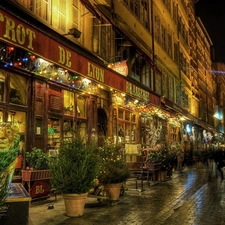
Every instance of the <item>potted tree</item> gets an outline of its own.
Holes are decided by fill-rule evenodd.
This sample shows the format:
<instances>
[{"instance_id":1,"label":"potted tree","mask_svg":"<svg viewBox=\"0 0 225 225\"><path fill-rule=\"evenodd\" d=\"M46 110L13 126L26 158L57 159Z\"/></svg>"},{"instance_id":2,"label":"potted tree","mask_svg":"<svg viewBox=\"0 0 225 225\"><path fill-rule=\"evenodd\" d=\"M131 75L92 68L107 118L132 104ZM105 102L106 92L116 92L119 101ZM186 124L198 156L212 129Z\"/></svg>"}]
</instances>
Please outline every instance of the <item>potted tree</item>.
<instances>
[{"instance_id":1,"label":"potted tree","mask_svg":"<svg viewBox=\"0 0 225 225\"><path fill-rule=\"evenodd\" d=\"M122 147L123 146L113 144L108 140L103 147L99 148L99 154L101 162L100 163L100 172L98 178L100 182L104 185L105 189L109 191L110 195L110 200L115 201L119 199L121 187L122 183L127 180L130 176L130 172L129 171L128 166L124 161L124 151Z\"/></svg>"},{"instance_id":2,"label":"potted tree","mask_svg":"<svg viewBox=\"0 0 225 225\"><path fill-rule=\"evenodd\" d=\"M49 168L48 163L49 158L47 153L44 153L41 149L34 147L31 152L26 152L25 156L26 162L27 165L25 170L22 170L22 183L27 190L30 195L33 199L36 198L41 197L48 196L50 189L49 181L51 177L50 176ZM36 191L36 186L39 186L39 192Z\"/></svg>"},{"instance_id":3,"label":"potted tree","mask_svg":"<svg viewBox=\"0 0 225 225\"><path fill-rule=\"evenodd\" d=\"M148 158L146 162L146 164L147 168L151 170L155 170L160 169L162 164L163 156L161 152L162 151L156 150L158 151L152 151L148 154Z\"/></svg>"},{"instance_id":4,"label":"potted tree","mask_svg":"<svg viewBox=\"0 0 225 225\"><path fill-rule=\"evenodd\" d=\"M56 188L57 192L63 195L66 211L67 216L72 217L78 217L83 215L84 211L85 202L89 191L93 185L93 182L97 175L99 170L98 169L99 162L98 161L98 156L96 153L96 146L93 142L85 145L81 138L73 138L70 140L65 140L61 142L59 153L56 157L50 158L49 164L50 168L51 180L51 184L53 188Z\"/></svg>"}]
</instances>

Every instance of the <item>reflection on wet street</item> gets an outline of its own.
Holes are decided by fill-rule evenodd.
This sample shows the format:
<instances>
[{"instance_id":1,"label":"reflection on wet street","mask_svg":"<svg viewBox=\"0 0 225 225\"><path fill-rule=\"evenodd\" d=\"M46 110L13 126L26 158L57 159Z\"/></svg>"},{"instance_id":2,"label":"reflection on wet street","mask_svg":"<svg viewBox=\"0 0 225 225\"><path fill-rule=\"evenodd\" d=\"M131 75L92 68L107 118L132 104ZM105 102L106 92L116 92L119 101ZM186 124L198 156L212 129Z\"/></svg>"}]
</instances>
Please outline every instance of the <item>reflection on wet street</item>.
<instances>
[{"instance_id":1,"label":"reflection on wet street","mask_svg":"<svg viewBox=\"0 0 225 225\"><path fill-rule=\"evenodd\" d=\"M160 224L167 225L219 225L225 224L225 182L215 175L215 168L207 168L206 166L196 167L187 167L182 173L174 173L172 177L165 182L153 183L149 186L144 181L144 190L142 192L135 190L135 182L128 182L127 185L128 190L118 203L111 205L102 205L98 204L96 199L89 199L87 202L84 215L79 218L69 218L65 216L65 211L62 199L59 197L55 205L54 209L50 211L46 211L46 205L41 204L37 205L33 204L30 209L30 225L54 225L58 224L62 225L66 224L87 225L106 225L156 225ZM43 216L41 219L38 214ZM140 189L140 180L138 186Z\"/></svg>"}]
</instances>

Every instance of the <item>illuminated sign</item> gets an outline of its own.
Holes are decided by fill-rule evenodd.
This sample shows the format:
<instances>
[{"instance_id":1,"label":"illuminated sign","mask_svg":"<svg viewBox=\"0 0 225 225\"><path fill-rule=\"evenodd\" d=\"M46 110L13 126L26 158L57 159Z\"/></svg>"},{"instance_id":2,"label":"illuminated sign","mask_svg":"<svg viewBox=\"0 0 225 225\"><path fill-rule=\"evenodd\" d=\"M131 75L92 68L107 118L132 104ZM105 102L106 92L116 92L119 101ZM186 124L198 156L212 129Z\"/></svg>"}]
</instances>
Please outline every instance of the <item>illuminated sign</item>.
<instances>
[{"instance_id":1,"label":"illuminated sign","mask_svg":"<svg viewBox=\"0 0 225 225\"><path fill-rule=\"evenodd\" d=\"M87 75L92 78L98 81L100 81L104 83L104 70L97 66L89 62L88 63L88 71Z\"/></svg>"},{"instance_id":2,"label":"illuminated sign","mask_svg":"<svg viewBox=\"0 0 225 225\"><path fill-rule=\"evenodd\" d=\"M126 60L123 61L109 64L108 67L124 76L127 76L128 74L128 67L126 63Z\"/></svg>"},{"instance_id":3,"label":"illuminated sign","mask_svg":"<svg viewBox=\"0 0 225 225\"><path fill-rule=\"evenodd\" d=\"M66 68L69 72L74 72L85 76L100 83L104 83L106 85L139 98L143 100L152 102L157 105L160 105L159 97L150 93L131 83L127 81L117 74L91 61L80 54L72 50L68 47L61 44L48 36L43 32L34 28L28 24L14 17L8 13L0 9L0 40L10 45L18 47L28 51L30 53L34 54L36 58L41 58L47 61L50 66L54 63L63 67L64 72ZM125 76L129 75L128 74L128 68L126 64L126 60L112 65L111 69L112 69ZM37 63L41 62L37 59Z\"/></svg>"},{"instance_id":4,"label":"illuminated sign","mask_svg":"<svg viewBox=\"0 0 225 225\"><path fill-rule=\"evenodd\" d=\"M126 93L130 94L139 98L146 101L149 101L149 92L148 92L133 84L132 83L126 82Z\"/></svg>"}]
</instances>

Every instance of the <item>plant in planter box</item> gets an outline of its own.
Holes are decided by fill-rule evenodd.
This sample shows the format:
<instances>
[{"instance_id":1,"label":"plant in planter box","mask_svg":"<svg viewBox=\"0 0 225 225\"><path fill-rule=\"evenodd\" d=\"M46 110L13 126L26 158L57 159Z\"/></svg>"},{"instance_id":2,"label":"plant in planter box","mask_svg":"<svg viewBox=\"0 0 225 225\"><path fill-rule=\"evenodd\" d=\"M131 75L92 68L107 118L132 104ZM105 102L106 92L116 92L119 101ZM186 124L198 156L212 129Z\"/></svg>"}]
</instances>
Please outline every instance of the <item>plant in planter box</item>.
<instances>
[{"instance_id":1,"label":"plant in planter box","mask_svg":"<svg viewBox=\"0 0 225 225\"><path fill-rule=\"evenodd\" d=\"M52 177L51 182L52 185L58 192L63 194L66 210L66 215L73 217L82 216L83 214L85 202L88 192L93 185L93 180L97 177L99 169L99 165L98 154L96 154L96 147L95 143L91 143L84 145L82 138L73 138L70 140L66 140L61 143L59 153L56 157L50 159L50 164L49 162L51 177ZM78 197L81 197L84 201L81 203L72 202Z\"/></svg>"},{"instance_id":2,"label":"plant in planter box","mask_svg":"<svg viewBox=\"0 0 225 225\"><path fill-rule=\"evenodd\" d=\"M26 152L26 162L28 166L27 169L34 170L42 170L49 169L48 162L49 159L48 154L43 152L42 150L35 147L31 149L33 150L29 152Z\"/></svg>"},{"instance_id":3,"label":"plant in planter box","mask_svg":"<svg viewBox=\"0 0 225 225\"><path fill-rule=\"evenodd\" d=\"M128 166L124 161L124 150L121 145L116 145L112 143L108 140L103 147L99 148L99 152L98 153L100 157L101 162L100 163L100 173L98 177L100 182L100 183L104 184L105 188L109 190L111 197L110 195L111 200L118 200L119 198L120 190L122 182L126 181L130 176L130 172L129 171ZM116 188L118 192L115 195L113 195L112 190L112 189Z\"/></svg>"},{"instance_id":4,"label":"plant in planter box","mask_svg":"<svg viewBox=\"0 0 225 225\"><path fill-rule=\"evenodd\" d=\"M153 151L149 153L148 156L147 163L150 164L157 164L162 163L163 157L160 151Z\"/></svg>"},{"instance_id":5,"label":"plant in planter box","mask_svg":"<svg viewBox=\"0 0 225 225\"><path fill-rule=\"evenodd\" d=\"M50 175L48 163L49 159L48 154L39 149L35 147L30 152L26 152L25 157L26 162L27 166L26 165L26 170L22 170L22 183L27 190L31 197L34 198L43 197L48 195L50 191L50 184L49 186ZM36 186L35 187L36 184L42 187L43 190L39 193L38 194L35 190ZM39 184L38 184L34 182L39 181Z\"/></svg>"}]
</instances>

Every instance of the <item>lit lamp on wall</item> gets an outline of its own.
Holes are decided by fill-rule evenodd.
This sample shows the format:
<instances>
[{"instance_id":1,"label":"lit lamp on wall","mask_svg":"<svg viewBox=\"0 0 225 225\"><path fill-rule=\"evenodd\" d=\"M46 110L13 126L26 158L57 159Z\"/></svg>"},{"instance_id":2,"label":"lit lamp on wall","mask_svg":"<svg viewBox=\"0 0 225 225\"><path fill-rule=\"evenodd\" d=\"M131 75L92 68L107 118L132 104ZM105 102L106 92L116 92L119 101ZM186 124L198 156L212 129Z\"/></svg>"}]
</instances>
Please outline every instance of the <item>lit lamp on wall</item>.
<instances>
[{"instance_id":1,"label":"lit lamp on wall","mask_svg":"<svg viewBox=\"0 0 225 225\"><path fill-rule=\"evenodd\" d=\"M192 128L190 124L186 124L186 128L185 129L187 134L190 134L192 130Z\"/></svg>"},{"instance_id":2,"label":"lit lamp on wall","mask_svg":"<svg viewBox=\"0 0 225 225\"><path fill-rule=\"evenodd\" d=\"M217 105L216 107L215 105L215 112L214 117L219 120L222 120L223 119L223 115L222 108Z\"/></svg>"},{"instance_id":3,"label":"lit lamp on wall","mask_svg":"<svg viewBox=\"0 0 225 225\"><path fill-rule=\"evenodd\" d=\"M11 111L8 113L8 120L6 121L10 122L14 122L16 113L17 112Z\"/></svg>"}]
</instances>

